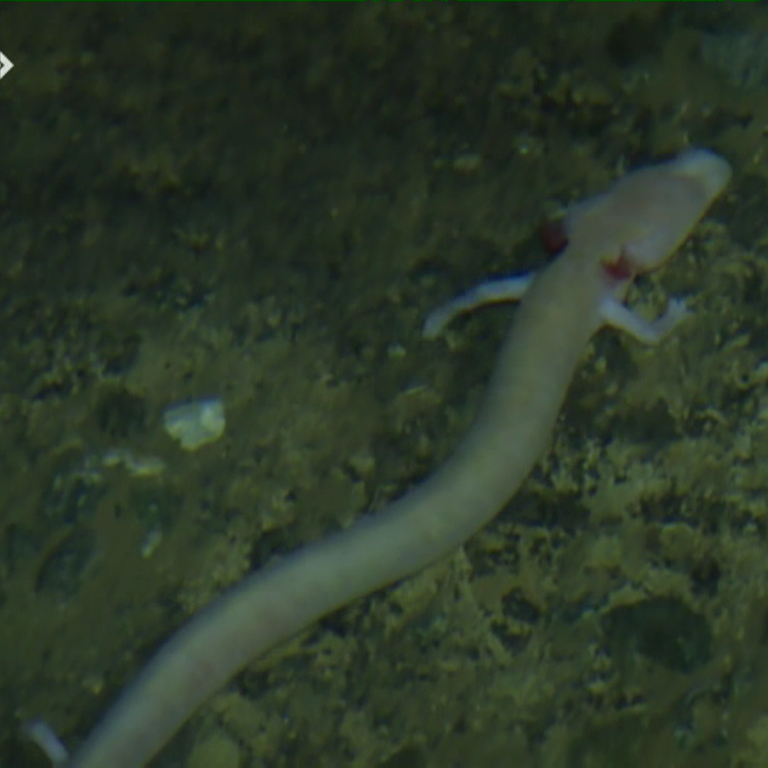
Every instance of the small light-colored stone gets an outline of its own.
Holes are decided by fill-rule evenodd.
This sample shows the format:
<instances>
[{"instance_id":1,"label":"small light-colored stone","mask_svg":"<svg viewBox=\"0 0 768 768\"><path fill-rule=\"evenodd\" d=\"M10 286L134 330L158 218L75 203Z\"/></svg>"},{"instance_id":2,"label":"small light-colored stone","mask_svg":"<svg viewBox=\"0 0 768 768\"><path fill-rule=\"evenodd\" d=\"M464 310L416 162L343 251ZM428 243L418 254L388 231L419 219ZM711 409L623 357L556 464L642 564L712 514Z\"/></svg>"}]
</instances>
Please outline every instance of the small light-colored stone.
<instances>
[{"instance_id":1,"label":"small light-colored stone","mask_svg":"<svg viewBox=\"0 0 768 768\"><path fill-rule=\"evenodd\" d=\"M217 398L211 398L193 402L185 403L170 407L163 414L165 431L174 439L178 441L184 450L193 451L211 442L218 440L222 435L226 425L223 402Z\"/></svg>"}]
</instances>

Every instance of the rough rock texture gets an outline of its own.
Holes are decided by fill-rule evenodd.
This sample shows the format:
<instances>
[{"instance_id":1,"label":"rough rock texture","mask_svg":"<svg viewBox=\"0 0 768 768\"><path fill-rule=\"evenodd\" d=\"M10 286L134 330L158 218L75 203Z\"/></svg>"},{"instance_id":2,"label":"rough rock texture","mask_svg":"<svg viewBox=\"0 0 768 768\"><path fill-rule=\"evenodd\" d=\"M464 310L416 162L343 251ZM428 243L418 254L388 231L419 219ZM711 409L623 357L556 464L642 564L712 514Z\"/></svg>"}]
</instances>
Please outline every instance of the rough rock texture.
<instances>
[{"instance_id":1,"label":"rough rock texture","mask_svg":"<svg viewBox=\"0 0 768 768\"><path fill-rule=\"evenodd\" d=\"M658 349L646 350L612 332L601 333L586 352L550 451L506 511L447 562L341 611L252 666L199 712L154 766L193 765L210 743L222 743L244 768L564 766L763 766L768 763L768 502L768 324L764 312L768 270L768 111L758 46L768 28L765 5L751 4L379 4L0 5L0 49L16 63L0 90L0 765L46 765L20 737L20 721L42 715L74 746L156 645L197 608L252 568L384 503L439 464L467 428L514 308L488 309L456 322L442 342L425 343L418 330L429 309L485 276L533 267L546 258L534 235L542 216L605 185L623 169L699 143L725 154L736 168L732 187L670 265L634 290L632 300L658 311L667 292L688 295L695 316ZM204 396L223 396L229 421L225 438L193 454L183 453L161 430L161 412L169 403ZM99 459L113 448L163 460L166 470L149 478Z\"/></svg>"}]
</instances>

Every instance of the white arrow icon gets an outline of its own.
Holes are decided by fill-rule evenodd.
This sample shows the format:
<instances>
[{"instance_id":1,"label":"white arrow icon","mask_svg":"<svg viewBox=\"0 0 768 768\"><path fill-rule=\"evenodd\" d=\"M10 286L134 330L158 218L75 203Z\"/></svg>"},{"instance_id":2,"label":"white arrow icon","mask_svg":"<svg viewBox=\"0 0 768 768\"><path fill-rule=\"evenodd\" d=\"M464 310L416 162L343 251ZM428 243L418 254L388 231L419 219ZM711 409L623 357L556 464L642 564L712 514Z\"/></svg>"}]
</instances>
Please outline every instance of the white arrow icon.
<instances>
[{"instance_id":1,"label":"white arrow icon","mask_svg":"<svg viewBox=\"0 0 768 768\"><path fill-rule=\"evenodd\" d=\"M11 62L0 50L0 80L11 71L14 66L13 62Z\"/></svg>"}]
</instances>

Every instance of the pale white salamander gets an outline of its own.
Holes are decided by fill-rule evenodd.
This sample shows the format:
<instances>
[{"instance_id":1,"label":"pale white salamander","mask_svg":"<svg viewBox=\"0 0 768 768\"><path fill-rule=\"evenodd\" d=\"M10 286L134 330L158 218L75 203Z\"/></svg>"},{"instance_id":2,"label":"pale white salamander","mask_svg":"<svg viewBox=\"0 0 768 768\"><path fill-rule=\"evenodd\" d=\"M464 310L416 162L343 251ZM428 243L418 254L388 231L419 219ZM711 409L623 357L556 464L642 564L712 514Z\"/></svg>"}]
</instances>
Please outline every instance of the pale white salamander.
<instances>
[{"instance_id":1,"label":"pale white salamander","mask_svg":"<svg viewBox=\"0 0 768 768\"><path fill-rule=\"evenodd\" d=\"M563 254L533 278L527 276L484 285L431 316L425 329L433 336L454 314L487 300L522 298L474 424L447 463L376 515L366 517L349 529L307 546L274 565L253 574L222 595L167 641L127 688L71 758L46 726L37 722L29 733L56 764L72 768L139 768L151 759L204 700L253 659L345 604L415 572L452 552L508 503L544 450L582 352L590 337L604 324L624 329L645 343L654 343L675 325L683 313L682 303L672 302L666 314L654 322L645 322L621 303L634 275L659 267L678 247L731 178L729 163L707 150L689 149L673 160L627 174L607 192L575 206L565 220L568 242Z\"/></svg>"}]
</instances>

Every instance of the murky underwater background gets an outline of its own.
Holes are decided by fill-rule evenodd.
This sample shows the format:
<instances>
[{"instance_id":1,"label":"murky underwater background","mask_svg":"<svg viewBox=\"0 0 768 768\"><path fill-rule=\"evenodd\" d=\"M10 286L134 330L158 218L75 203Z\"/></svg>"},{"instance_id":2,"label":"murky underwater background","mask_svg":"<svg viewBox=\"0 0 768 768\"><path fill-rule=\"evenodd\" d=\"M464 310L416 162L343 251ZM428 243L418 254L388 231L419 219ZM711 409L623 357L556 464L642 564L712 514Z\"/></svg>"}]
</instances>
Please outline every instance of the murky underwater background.
<instances>
[{"instance_id":1,"label":"murky underwater background","mask_svg":"<svg viewBox=\"0 0 768 768\"><path fill-rule=\"evenodd\" d=\"M428 311L484 277L535 267L547 258L535 235L540 218L608 185L622 171L697 143L723 153L735 166L734 182L672 263L634 289L631 300L652 313L668 293L688 296L695 316L657 350L606 330L589 345L547 457L498 519L447 561L337 613L250 667L200 710L153 766L190 768L370 766L393 768L680 766L749 768L768 764L768 324L768 10L764 4L376 4L0 5L0 48L16 65L0 88L0 766L37 768L47 763L20 735L23 721L41 715L75 747L160 641L226 586L273 558L385 504L440 463L469 425L514 307L488 308L456 322L442 340L425 342L419 329ZM223 397L228 421L223 438L194 452L185 452L162 431L162 413L172 403L209 396ZM103 463L111 450L158 469L145 473Z\"/></svg>"}]
</instances>

